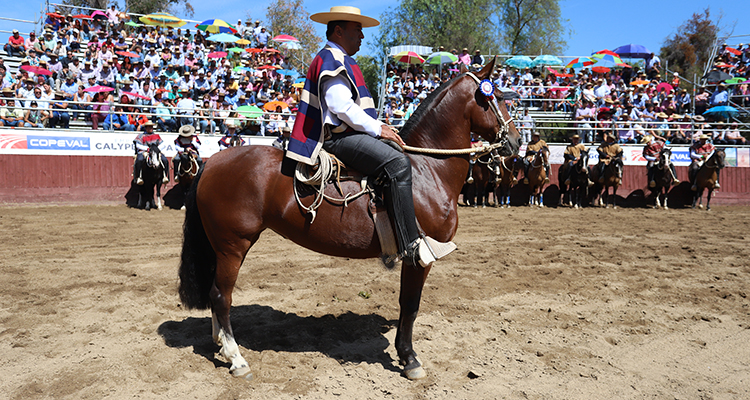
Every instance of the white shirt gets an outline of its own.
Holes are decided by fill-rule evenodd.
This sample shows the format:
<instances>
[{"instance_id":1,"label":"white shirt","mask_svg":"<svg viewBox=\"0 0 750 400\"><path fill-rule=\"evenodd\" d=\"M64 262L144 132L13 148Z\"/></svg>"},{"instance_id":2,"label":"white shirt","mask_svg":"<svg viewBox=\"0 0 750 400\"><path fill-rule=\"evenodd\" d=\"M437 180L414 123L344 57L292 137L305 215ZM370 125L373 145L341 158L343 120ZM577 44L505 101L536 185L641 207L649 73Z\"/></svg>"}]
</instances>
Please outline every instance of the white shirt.
<instances>
[{"instance_id":1,"label":"white shirt","mask_svg":"<svg viewBox=\"0 0 750 400\"><path fill-rule=\"evenodd\" d=\"M323 112L323 122L335 126L339 126L342 122L359 132L364 132L374 137L379 137L383 123L365 113L363 109L352 100L352 93L349 79L341 74L325 80L321 83L320 89L325 95L321 100L321 105ZM339 45L330 41L326 44L346 52Z\"/></svg>"}]
</instances>

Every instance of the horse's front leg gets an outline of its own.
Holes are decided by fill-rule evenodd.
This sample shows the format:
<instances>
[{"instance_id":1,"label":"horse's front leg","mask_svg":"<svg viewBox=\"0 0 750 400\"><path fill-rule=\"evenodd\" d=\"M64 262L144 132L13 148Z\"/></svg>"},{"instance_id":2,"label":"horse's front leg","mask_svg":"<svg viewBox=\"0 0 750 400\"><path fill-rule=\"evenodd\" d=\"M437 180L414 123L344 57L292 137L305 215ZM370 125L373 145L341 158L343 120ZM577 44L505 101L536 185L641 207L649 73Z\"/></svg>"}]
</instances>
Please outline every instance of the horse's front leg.
<instances>
[{"instance_id":1,"label":"horse's front leg","mask_svg":"<svg viewBox=\"0 0 750 400\"><path fill-rule=\"evenodd\" d=\"M713 191L713 188L709 188L707 192L707 202L706 207L707 211L710 211L710 203Z\"/></svg>"},{"instance_id":2,"label":"horse's front leg","mask_svg":"<svg viewBox=\"0 0 750 400\"><path fill-rule=\"evenodd\" d=\"M404 366L404 374L408 379L413 380L424 378L426 374L413 349L412 342L413 327L420 305L422 289L427 276L431 268L431 265L425 268L419 266L415 266L408 262L403 262L402 266L400 295L399 299L400 309L399 325L398 325L395 345L400 359L400 363Z\"/></svg>"},{"instance_id":3,"label":"horse's front leg","mask_svg":"<svg viewBox=\"0 0 750 400\"><path fill-rule=\"evenodd\" d=\"M156 207L158 210L162 210L163 209L162 205L161 192L160 194L162 184L161 183L157 183L156 188Z\"/></svg>"}]
</instances>

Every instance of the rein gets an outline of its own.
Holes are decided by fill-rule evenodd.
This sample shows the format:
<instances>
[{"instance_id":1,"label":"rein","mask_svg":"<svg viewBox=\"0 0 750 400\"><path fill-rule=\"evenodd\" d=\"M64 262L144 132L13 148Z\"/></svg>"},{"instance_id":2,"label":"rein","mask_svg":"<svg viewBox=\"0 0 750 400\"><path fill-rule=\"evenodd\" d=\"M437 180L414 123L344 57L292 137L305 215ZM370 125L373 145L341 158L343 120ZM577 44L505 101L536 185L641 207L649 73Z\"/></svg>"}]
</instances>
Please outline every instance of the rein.
<instances>
[{"instance_id":1,"label":"rein","mask_svg":"<svg viewBox=\"0 0 750 400\"><path fill-rule=\"evenodd\" d=\"M415 153L441 155L459 155L475 153L477 157L487 154L498 148L505 146L508 141L509 126L513 118L509 116L507 120L503 117L498 105L496 97L492 95L492 99L489 103L491 109L496 117L499 124L500 128L495 134L495 143L489 144L479 148L474 147L463 149L440 149L415 147L407 145L403 146L404 151ZM479 85L481 80L472 72L465 73L472 78Z\"/></svg>"}]
</instances>

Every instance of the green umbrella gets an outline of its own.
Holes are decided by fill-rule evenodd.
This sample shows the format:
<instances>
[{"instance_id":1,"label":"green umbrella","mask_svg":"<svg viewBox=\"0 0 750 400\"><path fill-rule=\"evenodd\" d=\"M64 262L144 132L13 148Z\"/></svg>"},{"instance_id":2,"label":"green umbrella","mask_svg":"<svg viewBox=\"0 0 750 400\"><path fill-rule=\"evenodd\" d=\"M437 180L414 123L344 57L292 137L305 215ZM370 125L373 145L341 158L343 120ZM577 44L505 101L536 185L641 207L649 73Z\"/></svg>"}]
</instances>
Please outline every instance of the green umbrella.
<instances>
[{"instance_id":1,"label":"green umbrella","mask_svg":"<svg viewBox=\"0 0 750 400\"><path fill-rule=\"evenodd\" d=\"M233 47L228 49L227 50L227 51L236 53L240 53L244 51L244 49L242 48L237 47Z\"/></svg>"},{"instance_id":2,"label":"green umbrella","mask_svg":"<svg viewBox=\"0 0 750 400\"><path fill-rule=\"evenodd\" d=\"M127 21L129 22L125 22L125 26L126 25L133 27L137 27L144 26L144 24L140 24L132 21Z\"/></svg>"},{"instance_id":3,"label":"green umbrella","mask_svg":"<svg viewBox=\"0 0 750 400\"><path fill-rule=\"evenodd\" d=\"M250 105L241 106L236 109L237 113L249 119L254 119L259 117L263 115L264 111L260 108L256 106Z\"/></svg>"},{"instance_id":4,"label":"green umbrella","mask_svg":"<svg viewBox=\"0 0 750 400\"><path fill-rule=\"evenodd\" d=\"M740 83L745 81L745 78L740 77L736 77L734 78L725 80L724 82L727 84L735 84Z\"/></svg>"}]
</instances>

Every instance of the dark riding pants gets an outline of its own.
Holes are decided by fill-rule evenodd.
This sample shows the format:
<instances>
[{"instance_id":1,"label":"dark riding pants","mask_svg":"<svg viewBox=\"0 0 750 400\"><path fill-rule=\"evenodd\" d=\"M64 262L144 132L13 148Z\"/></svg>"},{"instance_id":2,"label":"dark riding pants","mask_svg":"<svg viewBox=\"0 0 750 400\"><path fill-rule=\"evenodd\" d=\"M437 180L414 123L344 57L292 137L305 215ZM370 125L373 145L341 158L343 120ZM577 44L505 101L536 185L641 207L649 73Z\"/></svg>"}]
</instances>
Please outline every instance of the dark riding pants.
<instances>
[{"instance_id":1,"label":"dark riding pants","mask_svg":"<svg viewBox=\"0 0 750 400\"><path fill-rule=\"evenodd\" d=\"M333 154L348 166L370 177L384 179L384 197L390 216L394 219L400 252L404 253L415 240L419 238L419 231L416 221L413 199L411 173L411 165L408 157L403 153L380 140L364 133L355 132L335 135L324 143L324 149Z\"/></svg>"}]
</instances>

